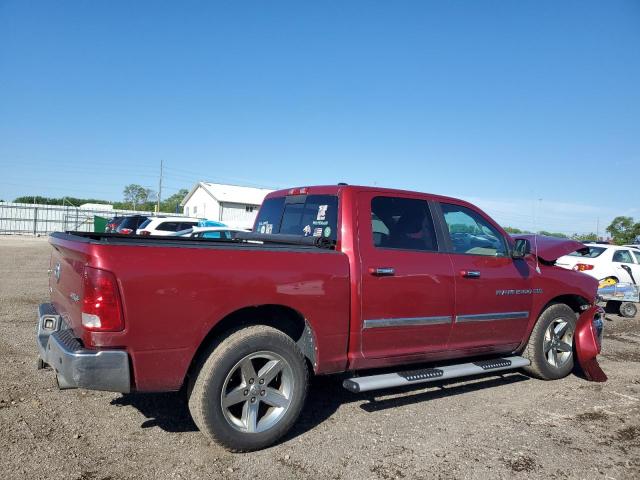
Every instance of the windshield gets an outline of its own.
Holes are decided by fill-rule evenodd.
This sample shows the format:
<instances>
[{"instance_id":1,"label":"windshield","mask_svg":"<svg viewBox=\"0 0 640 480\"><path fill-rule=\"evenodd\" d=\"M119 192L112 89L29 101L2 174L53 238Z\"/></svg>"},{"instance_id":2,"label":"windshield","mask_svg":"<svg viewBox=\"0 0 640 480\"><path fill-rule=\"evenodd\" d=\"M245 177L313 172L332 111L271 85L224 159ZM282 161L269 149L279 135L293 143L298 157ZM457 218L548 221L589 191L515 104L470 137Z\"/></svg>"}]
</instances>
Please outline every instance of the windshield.
<instances>
[{"instance_id":1,"label":"windshield","mask_svg":"<svg viewBox=\"0 0 640 480\"><path fill-rule=\"evenodd\" d=\"M584 253L581 253L577 251L570 254L568 255L570 256L586 258L595 258L602 254L606 249L607 248L599 247L588 247L588 252Z\"/></svg>"},{"instance_id":2,"label":"windshield","mask_svg":"<svg viewBox=\"0 0 640 480\"><path fill-rule=\"evenodd\" d=\"M264 202L259 212L253 232L263 234L273 234L277 233L304 236L323 237L335 241L337 237L337 221L338 201L336 195L291 195L293 196L269 198Z\"/></svg>"}]
</instances>

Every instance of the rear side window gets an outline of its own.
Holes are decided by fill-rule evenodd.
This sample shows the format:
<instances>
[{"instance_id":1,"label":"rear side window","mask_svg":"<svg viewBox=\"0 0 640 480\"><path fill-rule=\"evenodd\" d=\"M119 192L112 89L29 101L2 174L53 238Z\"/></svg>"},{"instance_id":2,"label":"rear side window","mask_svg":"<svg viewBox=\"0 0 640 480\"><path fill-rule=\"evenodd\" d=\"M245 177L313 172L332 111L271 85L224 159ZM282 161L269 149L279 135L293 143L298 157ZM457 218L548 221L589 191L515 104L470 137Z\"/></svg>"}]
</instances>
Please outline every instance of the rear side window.
<instances>
[{"instance_id":1,"label":"rear side window","mask_svg":"<svg viewBox=\"0 0 640 480\"><path fill-rule=\"evenodd\" d=\"M635 256L637 263L640 263L640 252L633 251L633 255Z\"/></svg>"},{"instance_id":2,"label":"rear side window","mask_svg":"<svg viewBox=\"0 0 640 480\"><path fill-rule=\"evenodd\" d=\"M254 232L264 234L284 234L304 236L324 237L335 241L337 237L337 225L338 201L336 195L296 195L294 196L280 197L268 199L262 205L255 224Z\"/></svg>"},{"instance_id":3,"label":"rear side window","mask_svg":"<svg viewBox=\"0 0 640 480\"><path fill-rule=\"evenodd\" d=\"M630 251L626 250L617 250L614 254L612 260L613 262L624 263L634 263L632 258L631 255Z\"/></svg>"},{"instance_id":4,"label":"rear side window","mask_svg":"<svg viewBox=\"0 0 640 480\"><path fill-rule=\"evenodd\" d=\"M178 230L176 231L192 228L196 226L198 226L198 222L179 222L178 225Z\"/></svg>"},{"instance_id":5,"label":"rear side window","mask_svg":"<svg viewBox=\"0 0 640 480\"><path fill-rule=\"evenodd\" d=\"M472 210L462 206L442 203L442 208L454 253L488 256L507 256L507 250L504 239L497 229L490 224L483 216Z\"/></svg>"},{"instance_id":6,"label":"rear side window","mask_svg":"<svg viewBox=\"0 0 640 480\"><path fill-rule=\"evenodd\" d=\"M429 251L437 251L437 244L433 222L427 201L416 199L393 197L380 197L372 198L371 207L371 221L374 247L383 248Z\"/></svg>"},{"instance_id":7,"label":"rear side window","mask_svg":"<svg viewBox=\"0 0 640 480\"><path fill-rule=\"evenodd\" d=\"M147 219L141 224L139 228L142 229L146 227L151 221L151 219L147 218L149 219Z\"/></svg>"},{"instance_id":8,"label":"rear side window","mask_svg":"<svg viewBox=\"0 0 640 480\"><path fill-rule=\"evenodd\" d=\"M179 230L182 229L177 227L181 224L175 222L161 222L156 228L156 230L161 231L167 231L174 232ZM191 227L186 227L183 229L189 228Z\"/></svg>"},{"instance_id":9,"label":"rear side window","mask_svg":"<svg viewBox=\"0 0 640 480\"><path fill-rule=\"evenodd\" d=\"M577 251L570 254L569 255L569 256L573 256L585 258L595 258L601 255L606 249L602 247L588 247L588 252L584 253L584 254Z\"/></svg>"}]
</instances>

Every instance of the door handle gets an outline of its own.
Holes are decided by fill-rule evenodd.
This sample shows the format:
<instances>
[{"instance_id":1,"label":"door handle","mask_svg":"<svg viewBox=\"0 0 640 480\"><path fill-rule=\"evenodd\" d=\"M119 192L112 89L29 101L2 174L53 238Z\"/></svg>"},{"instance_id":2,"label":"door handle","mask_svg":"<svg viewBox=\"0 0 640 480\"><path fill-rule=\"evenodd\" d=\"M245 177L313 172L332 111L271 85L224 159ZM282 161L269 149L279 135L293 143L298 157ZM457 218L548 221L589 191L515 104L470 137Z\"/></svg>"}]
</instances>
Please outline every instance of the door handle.
<instances>
[{"instance_id":1,"label":"door handle","mask_svg":"<svg viewBox=\"0 0 640 480\"><path fill-rule=\"evenodd\" d=\"M466 278L480 278L481 274L480 271L470 270L460 270L460 275Z\"/></svg>"},{"instance_id":2,"label":"door handle","mask_svg":"<svg viewBox=\"0 0 640 480\"><path fill-rule=\"evenodd\" d=\"M369 270L370 273L375 276L394 276L395 274L395 269L390 267L370 267Z\"/></svg>"}]
</instances>

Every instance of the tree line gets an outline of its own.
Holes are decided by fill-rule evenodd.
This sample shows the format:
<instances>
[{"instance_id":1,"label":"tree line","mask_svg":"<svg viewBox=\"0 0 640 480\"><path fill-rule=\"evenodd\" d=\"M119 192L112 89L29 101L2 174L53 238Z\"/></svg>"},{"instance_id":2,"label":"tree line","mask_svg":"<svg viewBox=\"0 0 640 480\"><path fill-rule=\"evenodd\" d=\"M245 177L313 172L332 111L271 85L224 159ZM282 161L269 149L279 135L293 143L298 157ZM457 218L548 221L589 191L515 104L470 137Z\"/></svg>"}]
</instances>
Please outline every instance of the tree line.
<instances>
[{"instance_id":1,"label":"tree line","mask_svg":"<svg viewBox=\"0 0 640 480\"><path fill-rule=\"evenodd\" d=\"M126 210L155 211L157 206L157 194L152 190L137 184L129 184L124 187L123 192L123 200L114 202L108 201L102 199L71 197L67 196L58 198L39 196L22 196L15 199L14 203L23 203L49 205L74 206L78 207L83 204L90 203L97 204L112 205L114 209ZM177 213L181 211L179 204L184 198L188 194L189 190L184 188L170 196L160 202L160 212L169 213Z\"/></svg>"}]
</instances>

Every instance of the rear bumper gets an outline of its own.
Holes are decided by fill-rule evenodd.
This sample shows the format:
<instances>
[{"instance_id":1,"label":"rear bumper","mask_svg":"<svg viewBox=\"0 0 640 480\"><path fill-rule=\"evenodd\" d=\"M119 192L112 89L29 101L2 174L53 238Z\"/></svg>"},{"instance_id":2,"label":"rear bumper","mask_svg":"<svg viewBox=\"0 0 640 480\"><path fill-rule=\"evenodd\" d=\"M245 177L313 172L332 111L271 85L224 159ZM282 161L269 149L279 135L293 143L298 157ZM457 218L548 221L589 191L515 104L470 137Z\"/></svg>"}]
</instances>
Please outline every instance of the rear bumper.
<instances>
[{"instance_id":1,"label":"rear bumper","mask_svg":"<svg viewBox=\"0 0 640 480\"><path fill-rule=\"evenodd\" d=\"M95 350L85 349L55 309L51 303L40 304L38 311L37 344L42 361L52 367L56 373L58 385L61 389L74 388L80 388L128 393L131 388L131 379L128 353L123 350Z\"/></svg>"}]
</instances>

